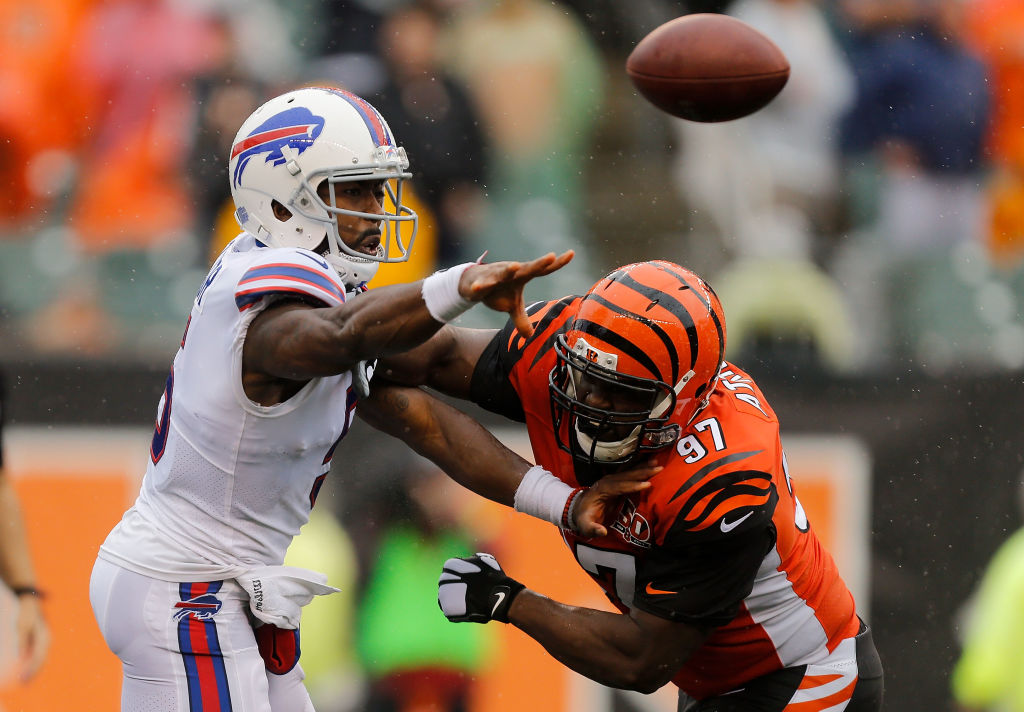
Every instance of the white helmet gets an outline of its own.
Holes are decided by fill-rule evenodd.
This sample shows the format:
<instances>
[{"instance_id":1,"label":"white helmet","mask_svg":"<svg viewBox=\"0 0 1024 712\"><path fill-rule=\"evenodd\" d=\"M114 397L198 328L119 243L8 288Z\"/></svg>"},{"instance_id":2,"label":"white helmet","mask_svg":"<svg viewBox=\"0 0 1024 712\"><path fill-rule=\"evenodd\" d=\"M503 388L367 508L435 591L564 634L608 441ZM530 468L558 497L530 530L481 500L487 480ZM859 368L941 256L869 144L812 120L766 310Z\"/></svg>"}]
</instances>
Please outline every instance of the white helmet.
<instances>
[{"instance_id":1,"label":"white helmet","mask_svg":"<svg viewBox=\"0 0 1024 712\"><path fill-rule=\"evenodd\" d=\"M380 263L407 261L419 223L415 211L401 204L402 182L411 177L406 151L395 143L391 130L379 112L365 100L344 90L318 87L295 90L270 100L250 114L235 136L229 162L231 190L238 224L264 244L275 247L291 246L317 251L326 238L328 249L324 256L347 285L353 287L372 279ZM382 179L395 211L379 215L348 210L334 206L335 183ZM335 220L338 213L381 221L381 241L375 256L351 249L340 237ZM316 188L326 179L330 181L331 205L320 198ZM274 215L274 200L290 210L291 218L282 221ZM401 228L403 223L413 223L406 243Z\"/></svg>"}]
</instances>

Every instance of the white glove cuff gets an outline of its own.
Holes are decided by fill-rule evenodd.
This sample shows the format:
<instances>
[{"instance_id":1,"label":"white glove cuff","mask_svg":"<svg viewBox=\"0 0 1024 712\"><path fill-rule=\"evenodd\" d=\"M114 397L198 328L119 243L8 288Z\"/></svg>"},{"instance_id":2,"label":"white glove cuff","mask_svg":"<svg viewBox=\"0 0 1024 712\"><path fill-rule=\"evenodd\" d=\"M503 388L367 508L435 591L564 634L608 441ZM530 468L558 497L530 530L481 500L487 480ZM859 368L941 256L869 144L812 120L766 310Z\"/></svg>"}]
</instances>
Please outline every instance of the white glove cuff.
<instances>
[{"instance_id":1,"label":"white glove cuff","mask_svg":"<svg viewBox=\"0 0 1024 712\"><path fill-rule=\"evenodd\" d=\"M570 497L575 491L572 487L566 484L542 467L533 465L524 475L516 491L514 498L514 507L516 511L528 514L561 527L563 523L563 516Z\"/></svg>"},{"instance_id":2,"label":"white glove cuff","mask_svg":"<svg viewBox=\"0 0 1024 712\"><path fill-rule=\"evenodd\" d=\"M475 303L461 296L458 288L460 279L464 271L475 263L466 263L436 272L423 280L421 293L428 311L435 320L444 323L448 323L472 307Z\"/></svg>"}]
</instances>

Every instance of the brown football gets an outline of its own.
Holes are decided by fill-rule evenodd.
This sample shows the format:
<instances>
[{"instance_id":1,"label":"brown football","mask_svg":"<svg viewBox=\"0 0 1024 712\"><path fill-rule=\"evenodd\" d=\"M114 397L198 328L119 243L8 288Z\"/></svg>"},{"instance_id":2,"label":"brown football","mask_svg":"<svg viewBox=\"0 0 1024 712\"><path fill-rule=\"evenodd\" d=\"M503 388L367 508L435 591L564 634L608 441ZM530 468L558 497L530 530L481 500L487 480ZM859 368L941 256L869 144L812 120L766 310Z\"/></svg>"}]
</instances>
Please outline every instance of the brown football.
<instances>
[{"instance_id":1,"label":"brown football","mask_svg":"<svg viewBox=\"0 0 1024 712\"><path fill-rule=\"evenodd\" d=\"M766 36L738 19L722 14L700 13L679 17L654 29L639 42L627 59L626 70L637 90L654 105L671 115L697 122L722 122L746 116L764 107L779 93L788 80L790 69L788 61L779 48Z\"/></svg>"}]
</instances>

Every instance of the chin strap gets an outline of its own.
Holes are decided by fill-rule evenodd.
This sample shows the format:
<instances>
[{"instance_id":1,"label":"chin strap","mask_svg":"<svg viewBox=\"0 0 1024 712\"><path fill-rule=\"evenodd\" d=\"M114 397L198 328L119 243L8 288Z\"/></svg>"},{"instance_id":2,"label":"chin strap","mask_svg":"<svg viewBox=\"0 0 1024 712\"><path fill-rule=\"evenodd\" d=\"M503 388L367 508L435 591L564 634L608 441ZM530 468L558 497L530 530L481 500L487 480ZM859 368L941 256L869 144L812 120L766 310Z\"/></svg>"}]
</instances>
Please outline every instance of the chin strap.
<instances>
[{"instance_id":1,"label":"chin strap","mask_svg":"<svg viewBox=\"0 0 1024 712\"><path fill-rule=\"evenodd\" d=\"M328 263L337 273L346 287L353 288L370 281L375 275L380 263L372 260L358 261L343 254L329 253L323 256Z\"/></svg>"}]
</instances>

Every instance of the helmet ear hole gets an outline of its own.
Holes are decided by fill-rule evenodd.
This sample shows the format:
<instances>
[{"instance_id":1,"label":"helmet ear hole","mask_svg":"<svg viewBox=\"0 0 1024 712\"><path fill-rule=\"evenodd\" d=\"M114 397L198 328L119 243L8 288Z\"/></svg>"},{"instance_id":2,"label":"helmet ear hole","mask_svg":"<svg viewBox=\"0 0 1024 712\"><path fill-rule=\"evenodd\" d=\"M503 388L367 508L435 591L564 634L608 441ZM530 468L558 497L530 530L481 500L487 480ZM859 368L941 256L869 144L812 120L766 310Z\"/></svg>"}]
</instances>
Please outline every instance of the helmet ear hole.
<instances>
[{"instance_id":1,"label":"helmet ear hole","mask_svg":"<svg viewBox=\"0 0 1024 712\"><path fill-rule=\"evenodd\" d=\"M272 199L271 205L275 218L283 222L284 222L292 218L292 212L276 199Z\"/></svg>"},{"instance_id":2,"label":"helmet ear hole","mask_svg":"<svg viewBox=\"0 0 1024 712\"><path fill-rule=\"evenodd\" d=\"M325 255L329 253L329 240L326 236L315 248L312 248L312 251L320 255Z\"/></svg>"}]
</instances>

